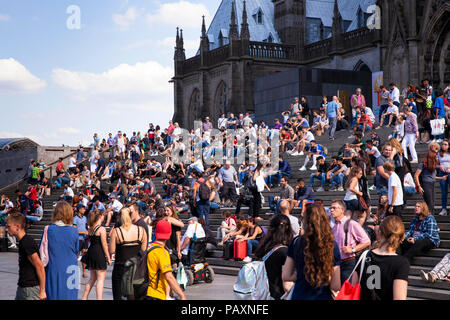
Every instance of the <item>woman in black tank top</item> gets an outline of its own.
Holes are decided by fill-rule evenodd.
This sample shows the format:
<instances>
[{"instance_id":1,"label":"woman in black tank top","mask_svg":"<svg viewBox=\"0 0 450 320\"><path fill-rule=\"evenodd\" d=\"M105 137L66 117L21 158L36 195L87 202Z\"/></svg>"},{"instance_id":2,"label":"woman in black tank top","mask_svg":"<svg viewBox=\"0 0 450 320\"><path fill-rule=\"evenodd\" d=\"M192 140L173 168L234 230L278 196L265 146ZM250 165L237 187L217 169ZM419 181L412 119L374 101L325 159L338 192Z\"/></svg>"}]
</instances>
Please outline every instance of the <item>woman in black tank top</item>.
<instances>
[{"instance_id":1,"label":"woman in black tank top","mask_svg":"<svg viewBox=\"0 0 450 320\"><path fill-rule=\"evenodd\" d=\"M137 255L141 251L145 251L147 247L147 239L145 231L143 228L132 224L130 216L130 208L125 208L121 210L122 227L113 229L111 234L110 245L110 250L111 254L116 253L114 266L112 274L112 282L113 300L122 300L122 292L121 287L122 277L124 273L124 265L127 260ZM133 239L126 239L128 233L137 228L137 236ZM134 297L127 297L128 300L132 300Z\"/></svg>"}]
</instances>

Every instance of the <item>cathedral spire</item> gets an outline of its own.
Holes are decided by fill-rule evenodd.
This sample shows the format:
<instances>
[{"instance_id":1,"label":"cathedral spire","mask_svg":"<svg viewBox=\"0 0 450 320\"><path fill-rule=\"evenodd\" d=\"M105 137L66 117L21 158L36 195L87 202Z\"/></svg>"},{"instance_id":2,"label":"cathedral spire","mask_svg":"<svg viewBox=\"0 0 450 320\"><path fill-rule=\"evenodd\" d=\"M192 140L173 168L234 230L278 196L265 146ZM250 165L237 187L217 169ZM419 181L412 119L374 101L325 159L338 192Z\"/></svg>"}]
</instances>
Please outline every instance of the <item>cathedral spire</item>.
<instances>
[{"instance_id":1,"label":"cathedral spire","mask_svg":"<svg viewBox=\"0 0 450 320\"><path fill-rule=\"evenodd\" d=\"M230 41L234 40L238 40L239 35L238 32L238 27L236 21L236 17L235 4L233 0L232 4L231 15L231 22L229 30L229 37Z\"/></svg>"},{"instance_id":2,"label":"cathedral spire","mask_svg":"<svg viewBox=\"0 0 450 320\"><path fill-rule=\"evenodd\" d=\"M334 3L334 8L333 23L332 27L333 31L336 35L342 33L342 26L341 21L342 23L342 17L340 13L337 0L335 0Z\"/></svg>"},{"instance_id":3,"label":"cathedral spire","mask_svg":"<svg viewBox=\"0 0 450 320\"><path fill-rule=\"evenodd\" d=\"M176 48L179 48L180 46L180 42L179 31L179 27L177 27L176 30L177 30L176 37Z\"/></svg>"},{"instance_id":4,"label":"cathedral spire","mask_svg":"<svg viewBox=\"0 0 450 320\"><path fill-rule=\"evenodd\" d=\"M181 38L179 30L180 31L179 27L177 27L176 40L175 54L174 58L176 61L180 61L185 60L184 45L182 33L182 29L181 32Z\"/></svg>"},{"instance_id":5,"label":"cathedral spire","mask_svg":"<svg viewBox=\"0 0 450 320\"><path fill-rule=\"evenodd\" d=\"M209 41L206 32L205 17L203 14L202 19L202 26L201 39L201 43L200 47L201 51L208 51L209 49Z\"/></svg>"},{"instance_id":6,"label":"cathedral spire","mask_svg":"<svg viewBox=\"0 0 450 320\"><path fill-rule=\"evenodd\" d=\"M241 40L250 40L250 35L249 26L247 20L247 14L246 5L246 1L244 0L243 3L243 12L242 16L241 33Z\"/></svg>"}]
</instances>

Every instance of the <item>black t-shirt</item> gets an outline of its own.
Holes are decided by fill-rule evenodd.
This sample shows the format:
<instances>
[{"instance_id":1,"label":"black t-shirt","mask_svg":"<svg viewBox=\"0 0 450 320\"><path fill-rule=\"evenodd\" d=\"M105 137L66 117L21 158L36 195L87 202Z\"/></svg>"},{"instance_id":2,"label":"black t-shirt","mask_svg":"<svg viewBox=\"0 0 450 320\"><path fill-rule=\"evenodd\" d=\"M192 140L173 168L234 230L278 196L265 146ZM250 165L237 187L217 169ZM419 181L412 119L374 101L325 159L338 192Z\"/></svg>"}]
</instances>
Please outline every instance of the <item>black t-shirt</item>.
<instances>
[{"instance_id":1,"label":"black t-shirt","mask_svg":"<svg viewBox=\"0 0 450 320\"><path fill-rule=\"evenodd\" d=\"M29 260L28 257L36 253L39 255L39 250L33 238L29 235L25 235L19 242L19 273L18 286L23 288L28 287L33 287L39 285L39 281L35 267L32 264Z\"/></svg>"},{"instance_id":2,"label":"black t-shirt","mask_svg":"<svg viewBox=\"0 0 450 320\"><path fill-rule=\"evenodd\" d=\"M285 292L282 279L282 268L286 260L288 248L286 247L281 247L272 253L269 258L265 262L265 266L269 283L270 296L276 300L279 300Z\"/></svg>"},{"instance_id":3,"label":"black t-shirt","mask_svg":"<svg viewBox=\"0 0 450 320\"><path fill-rule=\"evenodd\" d=\"M374 278L378 272L372 270L372 272L367 273L368 264L363 268L367 271L363 273L361 281L361 300L373 300L372 296L372 292L375 291L377 300L393 301L393 286L394 280L398 279L408 281L408 276L410 268L410 264L406 257L398 255L390 256L378 255L370 251L368 255L371 259L370 266L379 266L381 279L379 283L381 289L369 290L366 284L376 284ZM359 276L360 269L360 265L356 270Z\"/></svg>"},{"instance_id":4,"label":"black t-shirt","mask_svg":"<svg viewBox=\"0 0 450 320\"><path fill-rule=\"evenodd\" d=\"M181 227L180 227L173 225L172 226L172 232L169 240L167 241L166 246L168 249L172 249L172 254L177 254L177 241L178 243L176 232L181 231Z\"/></svg>"}]
</instances>

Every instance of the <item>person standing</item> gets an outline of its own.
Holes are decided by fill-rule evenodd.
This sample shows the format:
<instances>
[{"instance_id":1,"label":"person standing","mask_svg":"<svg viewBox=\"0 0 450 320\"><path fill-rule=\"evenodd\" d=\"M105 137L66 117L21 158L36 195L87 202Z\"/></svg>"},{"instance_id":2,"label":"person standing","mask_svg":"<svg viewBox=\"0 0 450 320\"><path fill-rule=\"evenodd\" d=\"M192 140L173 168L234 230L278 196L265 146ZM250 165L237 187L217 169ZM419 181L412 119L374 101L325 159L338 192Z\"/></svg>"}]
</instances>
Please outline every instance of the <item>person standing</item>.
<instances>
[{"instance_id":1,"label":"person standing","mask_svg":"<svg viewBox=\"0 0 450 320\"><path fill-rule=\"evenodd\" d=\"M106 272L107 266L112 264L108 250L106 229L102 225L105 217L101 211L97 210L90 213L88 222L89 228L89 234L90 246L86 254L83 259L86 264L86 268L91 271L89 281L86 285L82 300L87 300L90 292L96 282L97 282L96 287L97 300L102 300L103 294L104 283L106 276Z\"/></svg>"},{"instance_id":2,"label":"person standing","mask_svg":"<svg viewBox=\"0 0 450 320\"><path fill-rule=\"evenodd\" d=\"M332 300L331 290L336 291L340 290L340 268L341 260L338 246L329 227L329 220L322 205L318 204L308 205L305 213L304 234L295 238L290 244L288 249L286 261L283 266L282 271L282 281L295 281L292 296L292 300Z\"/></svg>"},{"instance_id":3,"label":"person standing","mask_svg":"<svg viewBox=\"0 0 450 320\"><path fill-rule=\"evenodd\" d=\"M288 246L293 238L293 234L290 222L288 218L282 214L273 217L270 221L267 233L261 241L254 253L255 259L262 260L270 251L274 250L272 254L265 260L265 264L269 286L270 296L275 300L280 300L284 293L292 287L293 283L292 281L283 282L282 277L282 269L287 257Z\"/></svg>"},{"instance_id":4,"label":"person standing","mask_svg":"<svg viewBox=\"0 0 450 320\"><path fill-rule=\"evenodd\" d=\"M239 186L237 172L233 166L231 166L231 161L227 160L225 165L219 170L218 177L220 179L220 183L223 188L222 191L222 199L223 203L227 199L233 202L237 199L236 186Z\"/></svg>"},{"instance_id":5,"label":"person standing","mask_svg":"<svg viewBox=\"0 0 450 320\"><path fill-rule=\"evenodd\" d=\"M166 300L166 294L168 285L182 300L186 300L186 297L173 275L170 260L169 254L165 248L164 249L166 241L170 238L171 232L171 223L165 220L160 220L156 225L155 235L156 239L150 246L150 251L147 255L147 264L149 280L150 280L147 292L146 300Z\"/></svg>"},{"instance_id":6,"label":"person standing","mask_svg":"<svg viewBox=\"0 0 450 320\"><path fill-rule=\"evenodd\" d=\"M335 221L335 225L332 230L336 242L340 251L341 262L340 273L342 281L344 281L349 278L356 263L356 253L365 249L371 245L371 242L367 234L359 223L351 219L345 215L346 205L341 199L337 201L333 201L330 210Z\"/></svg>"},{"instance_id":7,"label":"person standing","mask_svg":"<svg viewBox=\"0 0 450 320\"><path fill-rule=\"evenodd\" d=\"M447 215L447 203L449 194L448 189L449 184L450 186L450 151L449 144L450 146L450 141L446 139L441 143L441 147L440 151L438 155L439 164L438 173L441 178L440 182L442 206L442 210L438 215Z\"/></svg>"},{"instance_id":8,"label":"person standing","mask_svg":"<svg viewBox=\"0 0 450 320\"><path fill-rule=\"evenodd\" d=\"M379 268L380 272L379 287L374 289L368 288L369 278L373 273L370 273L368 269L364 270L362 279L359 279L360 269L360 265L356 270L353 276L352 284L361 283L361 300L379 300L383 301L402 300L406 300L407 296L408 279L410 267L408 260L404 257L396 254L396 251L405 235L404 225L400 218L394 216L390 216L383 220L379 227L377 247L369 251L368 256L370 259L370 267L375 266Z\"/></svg>"},{"instance_id":9,"label":"person standing","mask_svg":"<svg viewBox=\"0 0 450 320\"><path fill-rule=\"evenodd\" d=\"M423 197L428 207L433 212L434 208L435 192L435 181L443 178L436 178L436 170L438 167L438 159L437 154L440 148L439 144L435 142L429 143L429 151L422 162L419 165L414 176L414 179L419 192Z\"/></svg>"},{"instance_id":10,"label":"person standing","mask_svg":"<svg viewBox=\"0 0 450 320\"><path fill-rule=\"evenodd\" d=\"M382 152L383 154L376 159L375 164L376 171L375 184L378 196L388 193L387 186L388 188L388 181L389 177L384 170L383 166L386 161L393 161L392 156L393 151L393 147L386 143L383 147Z\"/></svg>"},{"instance_id":11,"label":"person standing","mask_svg":"<svg viewBox=\"0 0 450 320\"><path fill-rule=\"evenodd\" d=\"M79 278L79 270L77 256L79 249L79 236L77 231L73 226L73 210L70 204L64 201L60 201L56 205L53 211L52 218L52 224L44 229L44 233L40 248L40 253L44 266L46 266L46 292L48 300L78 300Z\"/></svg>"},{"instance_id":12,"label":"person standing","mask_svg":"<svg viewBox=\"0 0 450 320\"><path fill-rule=\"evenodd\" d=\"M356 93L352 95L351 100L352 113L352 117L355 118L356 114L356 108L359 107L361 108L366 105L366 103L364 95L361 94L361 88L357 88L356 91Z\"/></svg>"},{"instance_id":13,"label":"person standing","mask_svg":"<svg viewBox=\"0 0 450 320\"><path fill-rule=\"evenodd\" d=\"M389 207L386 215L395 215L401 218L401 213L404 204L403 195L402 183L399 177L394 171L394 164L391 162L384 162L383 168L386 173L389 177L388 182L388 195Z\"/></svg>"},{"instance_id":14,"label":"person standing","mask_svg":"<svg viewBox=\"0 0 450 320\"><path fill-rule=\"evenodd\" d=\"M136 256L139 251L145 251L147 248L147 238L146 236L147 228L143 228L132 223L130 208L123 208L121 211L121 221L122 225L113 229L110 234L110 238L109 251L111 255L115 254L115 261L111 279L112 283L113 299L116 300L122 300L122 289L121 287L122 279L125 269L125 262L129 259ZM131 300L135 297L126 297Z\"/></svg>"},{"instance_id":15,"label":"person standing","mask_svg":"<svg viewBox=\"0 0 450 320\"><path fill-rule=\"evenodd\" d=\"M44 300L48 297L46 296L45 277L45 270L39 255L39 251L38 247L31 236L26 234L25 227L25 216L18 211L13 209L6 221L8 226L6 226L9 236L15 237L18 242L19 257L18 261L19 267L19 272L18 285L15 300Z\"/></svg>"},{"instance_id":16,"label":"person standing","mask_svg":"<svg viewBox=\"0 0 450 320\"><path fill-rule=\"evenodd\" d=\"M210 193L209 188L206 183L206 181L202 174L195 170L191 173L196 180L194 183L193 193L194 205L196 209L199 218L204 218L207 226L209 226L209 220L210 208L211 208L209 199ZM209 194L205 195L209 198L204 199L200 198L201 189L203 185L207 185L204 189L208 188Z\"/></svg>"},{"instance_id":17,"label":"person standing","mask_svg":"<svg viewBox=\"0 0 450 320\"><path fill-rule=\"evenodd\" d=\"M415 143L419 136L417 117L414 113L412 113L408 106L403 108L406 119L404 125L405 135L402 141L402 147L405 152L404 156L408 159L408 153L406 152L408 145L411 154L412 160L410 163L418 163L417 153L415 149Z\"/></svg>"}]
</instances>

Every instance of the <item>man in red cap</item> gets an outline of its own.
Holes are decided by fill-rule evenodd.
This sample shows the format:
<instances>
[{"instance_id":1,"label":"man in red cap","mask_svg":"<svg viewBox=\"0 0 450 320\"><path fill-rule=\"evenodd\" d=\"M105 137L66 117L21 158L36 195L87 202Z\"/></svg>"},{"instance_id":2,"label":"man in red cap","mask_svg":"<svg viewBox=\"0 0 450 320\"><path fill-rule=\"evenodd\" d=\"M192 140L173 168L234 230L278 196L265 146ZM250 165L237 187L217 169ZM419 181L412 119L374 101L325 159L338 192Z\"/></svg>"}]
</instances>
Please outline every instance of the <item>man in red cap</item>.
<instances>
[{"instance_id":1,"label":"man in red cap","mask_svg":"<svg viewBox=\"0 0 450 320\"><path fill-rule=\"evenodd\" d=\"M147 300L166 300L166 290L168 285L182 300L187 300L181 288L173 275L168 251L164 248L167 240L170 239L171 233L171 224L166 220L161 220L156 224L155 234L156 240L150 245L150 249L155 246L156 248L150 251L147 256L147 264L150 283L147 292Z\"/></svg>"}]
</instances>

